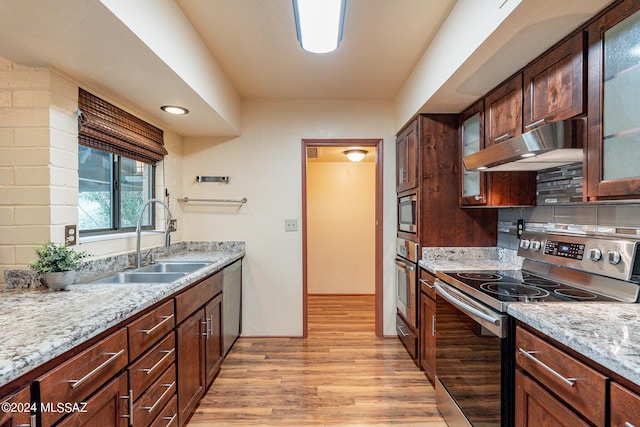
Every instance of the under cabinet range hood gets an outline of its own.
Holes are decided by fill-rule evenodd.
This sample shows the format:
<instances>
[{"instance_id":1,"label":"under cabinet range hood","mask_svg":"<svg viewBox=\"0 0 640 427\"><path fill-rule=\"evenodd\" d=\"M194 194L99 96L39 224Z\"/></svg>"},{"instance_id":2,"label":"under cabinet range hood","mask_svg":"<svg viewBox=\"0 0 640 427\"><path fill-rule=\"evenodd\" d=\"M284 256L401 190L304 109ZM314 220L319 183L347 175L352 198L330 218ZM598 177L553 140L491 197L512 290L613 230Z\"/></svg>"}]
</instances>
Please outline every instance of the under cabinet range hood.
<instances>
[{"instance_id":1,"label":"under cabinet range hood","mask_svg":"<svg viewBox=\"0 0 640 427\"><path fill-rule=\"evenodd\" d=\"M584 119L574 119L554 122L542 126L464 157L463 161L467 171L536 171L583 161L584 154L582 141L584 137Z\"/></svg>"}]
</instances>

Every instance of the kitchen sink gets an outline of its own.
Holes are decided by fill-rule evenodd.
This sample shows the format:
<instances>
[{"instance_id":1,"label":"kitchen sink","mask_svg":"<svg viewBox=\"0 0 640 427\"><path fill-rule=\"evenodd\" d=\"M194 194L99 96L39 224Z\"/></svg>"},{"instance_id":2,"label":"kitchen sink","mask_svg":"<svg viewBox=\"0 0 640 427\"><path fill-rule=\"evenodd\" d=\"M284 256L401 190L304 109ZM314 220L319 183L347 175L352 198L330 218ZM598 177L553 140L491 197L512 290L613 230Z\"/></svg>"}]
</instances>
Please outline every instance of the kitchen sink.
<instances>
[{"instance_id":1,"label":"kitchen sink","mask_svg":"<svg viewBox=\"0 0 640 427\"><path fill-rule=\"evenodd\" d=\"M201 268L205 267L211 263L206 262L188 261L160 261L150 265L139 269L136 271L143 272L151 272L170 273L174 272L183 273L189 273L197 270Z\"/></svg>"},{"instance_id":2,"label":"kitchen sink","mask_svg":"<svg viewBox=\"0 0 640 427\"><path fill-rule=\"evenodd\" d=\"M134 272L124 272L111 275L104 278L90 282L93 283L122 284L131 283L169 283L178 280L186 275L186 272L150 272L136 271Z\"/></svg>"}]
</instances>

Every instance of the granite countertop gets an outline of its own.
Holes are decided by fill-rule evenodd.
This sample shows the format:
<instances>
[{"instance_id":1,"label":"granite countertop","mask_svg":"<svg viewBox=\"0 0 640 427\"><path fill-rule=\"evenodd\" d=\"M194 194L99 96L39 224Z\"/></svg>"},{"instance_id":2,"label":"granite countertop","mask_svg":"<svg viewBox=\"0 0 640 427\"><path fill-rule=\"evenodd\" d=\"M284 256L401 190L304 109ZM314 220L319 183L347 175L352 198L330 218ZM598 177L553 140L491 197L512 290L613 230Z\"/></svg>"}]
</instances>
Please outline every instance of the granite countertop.
<instances>
[{"instance_id":1,"label":"granite countertop","mask_svg":"<svg viewBox=\"0 0 640 427\"><path fill-rule=\"evenodd\" d=\"M554 302L552 303L511 303L508 307L509 314L586 357L640 386L640 304L595 302L573 303ZM523 261L512 251L489 248L423 248L423 257L418 264L435 274L439 271L520 269Z\"/></svg>"},{"instance_id":2,"label":"granite countertop","mask_svg":"<svg viewBox=\"0 0 640 427\"><path fill-rule=\"evenodd\" d=\"M522 258L518 257L515 251L496 247L427 247L422 249L422 259L419 260L419 265L434 274L440 271L481 270L517 270L521 268L522 264Z\"/></svg>"},{"instance_id":3,"label":"granite countertop","mask_svg":"<svg viewBox=\"0 0 640 427\"><path fill-rule=\"evenodd\" d=\"M513 303L508 306L508 313L514 317L608 369L616 373L640 386L640 304L595 302L589 303Z\"/></svg>"},{"instance_id":4,"label":"granite countertop","mask_svg":"<svg viewBox=\"0 0 640 427\"><path fill-rule=\"evenodd\" d=\"M94 284L88 283L77 283L62 291L13 289L0 292L0 387L106 330L131 316L177 292L198 280L220 270L234 261L244 256L244 245L225 245L170 255L167 259L176 260L207 261L212 263L172 283Z\"/></svg>"}]
</instances>

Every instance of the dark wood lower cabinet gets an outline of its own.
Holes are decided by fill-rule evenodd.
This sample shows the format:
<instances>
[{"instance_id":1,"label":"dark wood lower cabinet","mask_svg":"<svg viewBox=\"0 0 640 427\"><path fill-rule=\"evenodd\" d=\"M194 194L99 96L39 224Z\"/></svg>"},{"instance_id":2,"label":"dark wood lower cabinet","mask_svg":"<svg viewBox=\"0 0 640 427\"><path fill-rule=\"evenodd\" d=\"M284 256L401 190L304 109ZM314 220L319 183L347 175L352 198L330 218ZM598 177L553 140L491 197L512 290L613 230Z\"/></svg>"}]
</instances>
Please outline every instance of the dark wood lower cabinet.
<instances>
[{"instance_id":1,"label":"dark wood lower cabinet","mask_svg":"<svg viewBox=\"0 0 640 427\"><path fill-rule=\"evenodd\" d=\"M178 395L178 424L183 426L204 393L205 389L205 340L206 326L204 310L200 309L179 326L176 330Z\"/></svg>"},{"instance_id":2,"label":"dark wood lower cabinet","mask_svg":"<svg viewBox=\"0 0 640 427\"><path fill-rule=\"evenodd\" d=\"M435 336L436 308L435 301L425 293L421 293L420 300L420 319L419 358L420 364L430 382L434 385L436 372L435 367L435 347L436 349Z\"/></svg>"},{"instance_id":3,"label":"dark wood lower cabinet","mask_svg":"<svg viewBox=\"0 0 640 427\"><path fill-rule=\"evenodd\" d=\"M206 383L208 387L213 381L220 369L223 359L222 324L222 294L219 294L205 306L206 324L206 352L205 356L206 370Z\"/></svg>"},{"instance_id":4,"label":"dark wood lower cabinet","mask_svg":"<svg viewBox=\"0 0 640 427\"><path fill-rule=\"evenodd\" d=\"M628 389L612 381L610 388L611 414L611 421L610 425L613 427L627 427L640 426L640 395L635 393Z\"/></svg>"},{"instance_id":5,"label":"dark wood lower cabinet","mask_svg":"<svg viewBox=\"0 0 640 427\"><path fill-rule=\"evenodd\" d=\"M78 427L82 426L87 427L96 427L113 426L124 427L128 426L130 422L128 385L126 372L120 375L103 387L95 394L90 398L86 400L86 406L82 403L78 402L78 411L73 408L68 408L74 412L57 425L59 427ZM71 404L73 402L63 402ZM42 423L42 425L51 425Z\"/></svg>"},{"instance_id":6,"label":"dark wood lower cabinet","mask_svg":"<svg viewBox=\"0 0 640 427\"><path fill-rule=\"evenodd\" d=\"M516 394L515 423L516 427L588 427L589 425L580 418L561 402L546 391L533 380L521 371L517 369L516 374Z\"/></svg>"}]
</instances>

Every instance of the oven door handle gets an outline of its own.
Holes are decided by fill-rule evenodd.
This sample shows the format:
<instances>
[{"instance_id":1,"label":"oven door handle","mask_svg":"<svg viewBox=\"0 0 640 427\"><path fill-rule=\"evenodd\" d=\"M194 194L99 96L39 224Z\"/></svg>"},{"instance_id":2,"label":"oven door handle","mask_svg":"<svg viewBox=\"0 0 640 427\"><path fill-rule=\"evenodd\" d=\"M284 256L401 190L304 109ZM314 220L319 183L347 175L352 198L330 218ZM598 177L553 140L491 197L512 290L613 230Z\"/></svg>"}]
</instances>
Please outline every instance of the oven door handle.
<instances>
[{"instance_id":1,"label":"oven door handle","mask_svg":"<svg viewBox=\"0 0 640 427\"><path fill-rule=\"evenodd\" d=\"M454 296L446 289L441 286L437 281L435 284L436 289L442 297L453 305L482 319L493 324L494 325L499 326L501 322L501 319L490 316L475 308L465 303Z\"/></svg>"},{"instance_id":2,"label":"oven door handle","mask_svg":"<svg viewBox=\"0 0 640 427\"><path fill-rule=\"evenodd\" d=\"M411 271L415 271L415 267L402 262L396 259L395 262L397 266L405 270Z\"/></svg>"}]
</instances>

